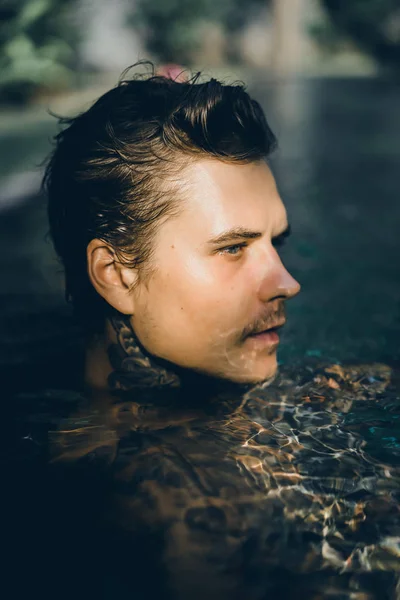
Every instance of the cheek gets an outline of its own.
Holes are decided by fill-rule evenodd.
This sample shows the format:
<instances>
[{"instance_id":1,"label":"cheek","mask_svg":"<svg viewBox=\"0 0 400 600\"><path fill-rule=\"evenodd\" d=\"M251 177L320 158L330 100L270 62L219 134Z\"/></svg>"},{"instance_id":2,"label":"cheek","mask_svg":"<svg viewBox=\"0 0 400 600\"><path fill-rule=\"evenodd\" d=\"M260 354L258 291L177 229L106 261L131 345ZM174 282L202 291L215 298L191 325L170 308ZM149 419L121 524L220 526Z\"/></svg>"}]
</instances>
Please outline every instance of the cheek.
<instances>
[{"instance_id":1,"label":"cheek","mask_svg":"<svg viewBox=\"0 0 400 600\"><path fill-rule=\"evenodd\" d=\"M225 296L223 283L217 271L212 264L211 260L191 258L182 263L179 268L170 279L170 288L169 293L173 293L173 297L177 298L181 308L188 316L195 317L199 316L199 311L203 312L203 317L207 320L212 318L219 306L223 305Z\"/></svg>"},{"instance_id":2,"label":"cheek","mask_svg":"<svg viewBox=\"0 0 400 600\"><path fill-rule=\"evenodd\" d=\"M187 320L202 327L209 323L214 325L221 320L221 316L231 318L235 312L234 308L238 303L240 306L241 291L238 281L233 277L234 269L232 265L224 265L220 263L218 257L191 257L184 260L170 264L167 268L160 272L157 288L154 292L157 298L157 302L163 301L175 315L182 321Z\"/></svg>"},{"instance_id":3,"label":"cheek","mask_svg":"<svg viewBox=\"0 0 400 600\"><path fill-rule=\"evenodd\" d=\"M228 261L224 262L222 257L211 257L200 262L195 260L187 261L180 271L170 280L173 284L168 292L173 294L173 301L178 303L179 313L176 317L181 324L203 339L207 336L214 345L217 336L222 343L224 339L230 340L235 343L249 319L249 315L253 314L252 305L254 301L257 278L259 270Z\"/></svg>"}]
</instances>

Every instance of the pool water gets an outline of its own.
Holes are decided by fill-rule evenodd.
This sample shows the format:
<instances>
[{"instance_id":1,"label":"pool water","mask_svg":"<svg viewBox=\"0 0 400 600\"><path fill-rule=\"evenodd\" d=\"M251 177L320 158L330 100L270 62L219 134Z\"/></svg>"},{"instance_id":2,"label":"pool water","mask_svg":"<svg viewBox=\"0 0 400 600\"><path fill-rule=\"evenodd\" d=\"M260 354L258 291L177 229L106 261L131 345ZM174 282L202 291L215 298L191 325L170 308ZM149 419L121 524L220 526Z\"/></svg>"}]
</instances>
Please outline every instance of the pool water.
<instances>
[{"instance_id":1,"label":"pool water","mask_svg":"<svg viewBox=\"0 0 400 600\"><path fill-rule=\"evenodd\" d=\"M282 368L273 384L254 387L244 394L222 393L215 397L200 397L197 390L146 392L114 397L85 396L72 390L20 394L14 403L15 441L7 443L8 462L14 475L29 468L28 482L35 472L40 474L33 504L40 507L39 532L47 544L36 557L29 556L30 565L57 560L56 580L38 584L42 595L59 584L60 577L69 579L66 589L80 598L98 597L115 598L134 592L139 599L150 593L164 598L336 598L396 598L400 577L400 396L394 370L383 363L350 365L336 363L296 369ZM25 549L27 532L33 538L31 509L19 520ZM79 579L81 596L75 594Z\"/></svg>"},{"instance_id":2,"label":"pool water","mask_svg":"<svg viewBox=\"0 0 400 600\"><path fill-rule=\"evenodd\" d=\"M257 598L382 600L400 598L399 443L400 236L399 227L400 87L395 83L379 79L355 80L297 80L273 83L253 80L253 94L261 101L281 147L272 164L294 233L281 255L285 264L302 285L302 292L287 305L287 321L279 351L280 375L270 387L255 387L247 397L203 398L195 389L177 397L147 393L133 398L84 397L80 390L82 336L64 302L62 271L45 236L47 229L44 199L34 189L17 205L2 210L0 228L2 287L0 291L0 369L3 403L2 465L3 481L2 539L6 554L2 587L12 589L16 598L37 594L42 598L194 598ZM23 131L3 139L9 158L24 151ZM49 132L45 129L37 144L40 154Z\"/></svg>"}]
</instances>

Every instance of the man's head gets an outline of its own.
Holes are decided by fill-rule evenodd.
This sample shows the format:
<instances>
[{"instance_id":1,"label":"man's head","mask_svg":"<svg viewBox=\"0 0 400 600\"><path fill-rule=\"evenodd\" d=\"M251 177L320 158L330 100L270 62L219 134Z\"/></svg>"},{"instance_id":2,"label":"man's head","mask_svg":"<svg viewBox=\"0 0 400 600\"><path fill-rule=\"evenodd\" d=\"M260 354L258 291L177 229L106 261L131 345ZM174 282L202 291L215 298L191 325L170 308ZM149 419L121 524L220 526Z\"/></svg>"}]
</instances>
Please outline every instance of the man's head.
<instances>
[{"instance_id":1,"label":"man's head","mask_svg":"<svg viewBox=\"0 0 400 600\"><path fill-rule=\"evenodd\" d=\"M275 140L258 103L250 98L241 85L223 85L214 79L198 84L198 76L183 83L155 76L124 81L103 96L87 111L76 118L63 121L70 125L57 136L57 144L46 171L44 185L48 195L51 232L55 247L65 266L67 296L72 299L76 313L89 331L100 332L112 310L128 316L136 336L149 354L185 368L216 377L244 383L257 383L275 375L277 343L249 335L284 322L284 301L299 292L300 286L283 267L276 248L288 227L287 216L272 174L265 160L275 147Z\"/></svg>"}]
</instances>

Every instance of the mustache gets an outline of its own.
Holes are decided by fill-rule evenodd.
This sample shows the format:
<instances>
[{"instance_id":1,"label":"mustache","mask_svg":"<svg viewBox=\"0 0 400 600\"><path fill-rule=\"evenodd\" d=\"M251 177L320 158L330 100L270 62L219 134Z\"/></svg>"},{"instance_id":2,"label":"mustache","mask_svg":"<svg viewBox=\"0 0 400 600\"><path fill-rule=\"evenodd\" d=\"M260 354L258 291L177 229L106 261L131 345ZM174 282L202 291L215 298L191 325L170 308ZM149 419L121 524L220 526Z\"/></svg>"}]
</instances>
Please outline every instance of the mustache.
<instances>
[{"instance_id":1,"label":"mustache","mask_svg":"<svg viewBox=\"0 0 400 600\"><path fill-rule=\"evenodd\" d=\"M269 329L275 326L286 319L285 312L285 307L283 303L279 307L277 311L264 313L256 318L243 332L242 337L243 340L250 335L255 333L260 330Z\"/></svg>"}]
</instances>

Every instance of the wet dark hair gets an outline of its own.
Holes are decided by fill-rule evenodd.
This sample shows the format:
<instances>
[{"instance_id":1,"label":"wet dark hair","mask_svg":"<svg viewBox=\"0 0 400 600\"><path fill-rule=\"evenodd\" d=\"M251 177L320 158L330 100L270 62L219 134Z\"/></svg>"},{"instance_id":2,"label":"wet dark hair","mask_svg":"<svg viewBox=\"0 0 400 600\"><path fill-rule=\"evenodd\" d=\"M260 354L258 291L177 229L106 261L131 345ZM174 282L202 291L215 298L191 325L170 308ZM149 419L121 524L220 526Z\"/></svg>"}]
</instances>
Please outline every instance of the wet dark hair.
<instances>
[{"instance_id":1,"label":"wet dark hair","mask_svg":"<svg viewBox=\"0 0 400 600\"><path fill-rule=\"evenodd\" d=\"M184 168L198 159L206 158L235 163L246 163L266 158L275 148L276 141L259 104L248 95L242 82L227 85L213 79L200 83L201 72L183 83L155 74L152 63L141 61L151 65L153 73L126 78L131 67L125 71L117 85L98 99L91 108L74 118L59 118L59 123L68 126L55 136L55 147L48 160L42 186L47 197L51 239L65 269L66 299L72 301L74 312L87 332L101 331L109 305L97 294L88 277L86 252L88 243L93 239L100 239L113 248L118 260L138 270L138 283L145 281L153 275L152 252L156 229L167 219L179 214L183 199Z\"/></svg>"}]
</instances>

